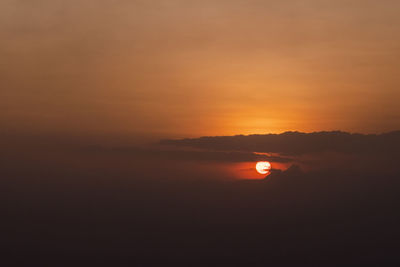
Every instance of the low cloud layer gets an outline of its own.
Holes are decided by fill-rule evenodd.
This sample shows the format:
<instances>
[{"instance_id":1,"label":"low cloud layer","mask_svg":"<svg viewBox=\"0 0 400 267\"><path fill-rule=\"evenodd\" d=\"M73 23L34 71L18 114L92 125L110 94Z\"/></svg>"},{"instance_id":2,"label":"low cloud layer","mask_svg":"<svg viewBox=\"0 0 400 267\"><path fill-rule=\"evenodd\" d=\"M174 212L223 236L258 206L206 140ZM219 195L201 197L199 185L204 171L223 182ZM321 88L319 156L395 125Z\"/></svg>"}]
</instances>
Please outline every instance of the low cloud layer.
<instances>
[{"instance_id":1,"label":"low cloud layer","mask_svg":"<svg viewBox=\"0 0 400 267\"><path fill-rule=\"evenodd\" d=\"M316 132L312 133L290 132L286 132L281 134L251 135L246 136L242 135L230 136L203 137L199 138L174 140L162 140L160 143L164 145L171 145L181 147L188 147L217 150L249 151L258 152L270 152L296 155L328 151L344 153L360 154L368 153L391 154L397 154L400 150L400 131L396 131L378 135L372 134L368 135L360 134L354 134L338 131L331 132Z\"/></svg>"}]
</instances>

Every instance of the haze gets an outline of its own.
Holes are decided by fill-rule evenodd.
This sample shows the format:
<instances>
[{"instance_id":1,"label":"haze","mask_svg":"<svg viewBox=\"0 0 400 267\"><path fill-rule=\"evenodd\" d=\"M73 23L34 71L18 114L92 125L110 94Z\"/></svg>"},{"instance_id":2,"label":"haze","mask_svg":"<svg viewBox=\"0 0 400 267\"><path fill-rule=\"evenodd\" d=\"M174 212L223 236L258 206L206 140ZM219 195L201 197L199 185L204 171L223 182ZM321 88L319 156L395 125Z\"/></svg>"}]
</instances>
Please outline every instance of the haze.
<instances>
[{"instance_id":1,"label":"haze","mask_svg":"<svg viewBox=\"0 0 400 267\"><path fill-rule=\"evenodd\" d=\"M98 0L0 0L0 112L1 266L219 266L322 266L399 266L400 211L400 104L400 1L394 0ZM256 163L269 161L272 168L265 174L257 173Z\"/></svg>"},{"instance_id":2,"label":"haze","mask_svg":"<svg viewBox=\"0 0 400 267\"><path fill-rule=\"evenodd\" d=\"M158 1L97 1L3 0L0 4L0 88L0 123L8 132L92 135L149 135L173 137L281 132L288 130L313 131L338 129L353 132L376 133L394 130L400 124L399 55L400 32L399 1L392 0L378 1L365 0L339 1L312 0L304 1L260 1L254 0L186 1L180 0Z\"/></svg>"}]
</instances>

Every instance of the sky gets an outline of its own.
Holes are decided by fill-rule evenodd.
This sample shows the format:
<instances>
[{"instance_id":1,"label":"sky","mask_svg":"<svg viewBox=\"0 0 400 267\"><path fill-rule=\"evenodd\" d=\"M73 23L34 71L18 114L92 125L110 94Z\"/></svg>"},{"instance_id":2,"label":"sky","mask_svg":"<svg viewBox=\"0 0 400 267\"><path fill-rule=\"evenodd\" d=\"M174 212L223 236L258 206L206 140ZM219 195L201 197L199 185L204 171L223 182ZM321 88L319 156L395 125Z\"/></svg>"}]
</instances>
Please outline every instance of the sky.
<instances>
[{"instance_id":1,"label":"sky","mask_svg":"<svg viewBox=\"0 0 400 267\"><path fill-rule=\"evenodd\" d=\"M86 1L36 0L2 0L0 4L0 123L4 131L28 134L33 133L83 135L99 135L179 137L264 133L277 133L290 130L305 131L338 130L367 133L378 133L397 130L400 123L400 62L400 18L398 14L400 2L396 0L353 0L349 1L305 0L301 1L221 0L188 1L180 0Z\"/></svg>"}]
</instances>

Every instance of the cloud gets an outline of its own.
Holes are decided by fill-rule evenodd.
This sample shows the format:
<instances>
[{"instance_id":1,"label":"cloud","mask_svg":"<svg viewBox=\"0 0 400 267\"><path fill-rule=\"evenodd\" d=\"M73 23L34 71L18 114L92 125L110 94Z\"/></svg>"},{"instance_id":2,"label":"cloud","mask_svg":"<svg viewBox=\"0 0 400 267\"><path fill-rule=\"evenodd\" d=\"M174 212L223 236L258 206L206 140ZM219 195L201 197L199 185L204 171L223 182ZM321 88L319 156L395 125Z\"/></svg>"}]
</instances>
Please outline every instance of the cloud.
<instances>
[{"instance_id":1,"label":"cloud","mask_svg":"<svg viewBox=\"0 0 400 267\"><path fill-rule=\"evenodd\" d=\"M328 151L344 153L359 154L371 153L386 154L397 154L400 150L400 131L392 132L378 135L372 134L367 135L363 134L354 134L338 131L330 132L315 132L311 133L291 132L287 132L280 134L252 135L221 136L174 140L162 140L159 144L181 147L188 147L215 150L232 150L236 151L269 152L296 155Z\"/></svg>"}]
</instances>

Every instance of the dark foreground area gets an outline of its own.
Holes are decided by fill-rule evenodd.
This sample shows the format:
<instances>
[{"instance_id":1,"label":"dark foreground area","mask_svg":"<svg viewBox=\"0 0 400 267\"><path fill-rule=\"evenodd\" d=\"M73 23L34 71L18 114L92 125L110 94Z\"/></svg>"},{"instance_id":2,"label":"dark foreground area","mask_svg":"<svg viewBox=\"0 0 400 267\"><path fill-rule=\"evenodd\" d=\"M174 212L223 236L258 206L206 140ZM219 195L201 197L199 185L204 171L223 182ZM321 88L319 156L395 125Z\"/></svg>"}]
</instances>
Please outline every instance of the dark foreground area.
<instances>
[{"instance_id":1,"label":"dark foreground area","mask_svg":"<svg viewBox=\"0 0 400 267\"><path fill-rule=\"evenodd\" d=\"M42 173L29 182L14 178L3 190L3 219L2 250L10 261L5 266L127 266L150 266L154 265L191 266L195 265L210 266L232 265L253 266L259 265L282 266L350 266L374 264L394 265L399 262L399 186L398 177L364 177L344 176L340 173L330 174L286 174L263 181L220 182L150 181L134 182L120 178L107 182L108 174L101 177L91 176L89 182L83 177L69 177L65 174Z\"/></svg>"},{"instance_id":2,"label":"dark foreground area","mask_svg":"<svg viewBox=\"0 0 400 267\"><path fill-rule=\"evenodd\" d=\"M393 164L396 159L390 154L390 172L375 166L375 172L345 169L321 169L305 172L294 165L286 171L273 173L264 180L221 180L213 173L208 177L199 169L180 172L178 167L182 165L180 159L162 166L160 157L156 162L150 160L154 153L147 158L139 155L133 156L126 151L116 153L105 150L89 149L84 152L66 148L46 149L41 146L21 151L4 148L1 153L1 213L2 217L1 244L1 266L397 266L400 262L399 250L400 230L400 173ZM365 167L374 163L366 162Z\"/></svg>"}]
</instances>

